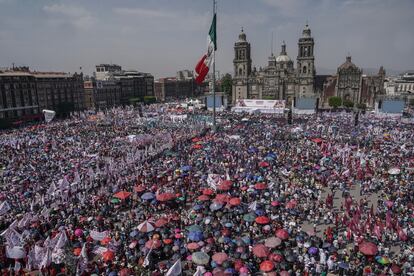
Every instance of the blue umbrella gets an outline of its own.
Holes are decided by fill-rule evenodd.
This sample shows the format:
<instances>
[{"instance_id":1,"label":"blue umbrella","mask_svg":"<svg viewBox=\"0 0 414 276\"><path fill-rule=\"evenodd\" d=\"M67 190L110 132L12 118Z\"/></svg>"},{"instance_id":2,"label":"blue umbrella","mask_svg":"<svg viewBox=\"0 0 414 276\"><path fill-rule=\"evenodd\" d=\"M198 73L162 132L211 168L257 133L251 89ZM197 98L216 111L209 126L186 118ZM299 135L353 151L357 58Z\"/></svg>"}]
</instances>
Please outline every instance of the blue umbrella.
<instances>
[{"instance_id":1,"label":"blue umbrella","mask_svg":"<svg viewBox=\"0 0 414 276\"><path fill-rule=\"evenodd\" d=\"M314 247L310 247L308 251L310 254L314 255L318 253L318 248Z\"/></svg>"},{"instance_id":2,"label":"blue umbrella","mask_svg":"<svg viewBox=\"0 0 414 276\"><path fill-rule=\"evenodd\" d=\"M136 230L134 230L130 233L130 237L134 238L135 237L140 233Z\"/></svg>"},{"instance_id":3,"label":"blue umbrella","mask_svg":"<svg viewBox=\"0 0 414 276\"><path fill-rule=\"evenodd\" d=\"M193 210L197 211L203 209L204 206L202 205L194 205L193 208Z\"/></svg>"},{"instance_id":4,"label":"blue umbrella","mask_svg":"<svg viewBox=\"0 0 414 276\"><path fill-rule=\"evenodd\" d=\"M196 241L196 242L200 241L204 239L203 233L198 231L194 231L196 232L190 232L188 236L188 239L192 241Z\"/></svg>"},{"instance_id":5,"label":"blue umbrella","mask_svg":"<svg viewBox=\"0 0 414 276\"><path fill-rule=\"evenodd\" d=\"M187 165L188 166L182 166L181 169L183 171L190 171L192 167Z\"/></svg>"},{"instance_id":6,"label":"blue umbrella","mask_svg":"<svg viewBox=\"0 0 414 276\"><path fill-rule=\"evenodd\" d=\"M229 222L227 222L227 224L226 222L224 226L227 228L229 228L233 227L233 224Z\"/></svg>"},{"instance_id":7,"label":"blue umbrella","mask_svg":"<svg viewBox=\"0 0 414 276\"><path fill-rule=\"evenodd\" d=\"M264 210L259 209L255 211L256 215L261 216L263 216L265 214Z\"/></svg>"},{"instance_id":8,"label":"blue umbrella","mask_svg":"<svg viewBox=\"0 0 414 276\"><path fill-rule=\"evenodd\" d=\"M148 192L144 193L141 197L141 199L146 200L151 200L155 198L155 194L154 194L150 192Z\"/></svg>"},{"instance_id":9,"label":"blue umbrella","mask_svg":"<svg viewBox=\"0 0 414 276\"><path fill-rule=\"evenodd\" d=\"M341 268L346 270L349 269L349 264L348 263L340 262L338 266Z\"/></svg>"},{"instance_id":10,"label":"blue umbrella","mask_svg":"<svg viewBox=\"0 0 414 276\"><path fill-rule=\"evenodd\" d=\"M223 204L218 202L213 202L210 206L210 210L213 211L215 211L221 209L223 206Z\"/></svg>"}]
</instances>

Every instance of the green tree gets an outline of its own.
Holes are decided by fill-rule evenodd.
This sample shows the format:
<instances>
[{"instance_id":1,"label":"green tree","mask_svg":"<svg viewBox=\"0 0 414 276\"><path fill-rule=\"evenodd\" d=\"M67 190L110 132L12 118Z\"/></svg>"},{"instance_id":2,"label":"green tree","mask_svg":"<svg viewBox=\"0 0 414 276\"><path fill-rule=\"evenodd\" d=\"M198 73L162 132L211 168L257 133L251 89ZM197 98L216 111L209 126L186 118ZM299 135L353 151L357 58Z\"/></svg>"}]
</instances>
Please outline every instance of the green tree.
<instances>
[{"instance_id":1,"label":"green tree","mask_svg":"<svg viewBox=\"0 0 414 276\"><path fill-rule=\"evenodd\" d=\"M156 97L154 96L144 96L144 103L147 104L151 104L156 102Z\"/></svg>"},{"instance_id":2,"label":"green tree","mask_svg":"<svg viewBox=\"0 0 414 276\"><path fill-rule=\"evenodd\" d=\"M348 108L353 108L354 107L354 103L352 101L348 100L344 100L343 103L344 106Z\"/></svg>"},{"instance_id":3,"label":"green tree","mask_svg":"<svg viewBox=\"0 0 414 276\"><path fill-rule=\"evenodd\" d=\"M340 97L334 96L332 97L330 97L328 101L329 101L329 106L330 106L335 109L342 105L342 99Z\"/></svg>"},{"instance_id":4,"label":"green tree","mask_svg":"<svg viewBox=\"0 0 414 276\"><path fill-rule=\"evenodd\" d=\"M221 80L221 88L222 92L224 92L227 96L231 96L232 88L232 76L228 73L224 75Z\"/></svg>"},{"instance_id":5,"label":"green tree","mask_svg":"<svg viewBox=\"0 0 414 276\"><path fill-rule=\"evenodd\" d=\"M366 104L364 103L359 103L358 105L357 103L357 108L361 110L365 110L366 108Z\"/></svg>"}]
</instances>

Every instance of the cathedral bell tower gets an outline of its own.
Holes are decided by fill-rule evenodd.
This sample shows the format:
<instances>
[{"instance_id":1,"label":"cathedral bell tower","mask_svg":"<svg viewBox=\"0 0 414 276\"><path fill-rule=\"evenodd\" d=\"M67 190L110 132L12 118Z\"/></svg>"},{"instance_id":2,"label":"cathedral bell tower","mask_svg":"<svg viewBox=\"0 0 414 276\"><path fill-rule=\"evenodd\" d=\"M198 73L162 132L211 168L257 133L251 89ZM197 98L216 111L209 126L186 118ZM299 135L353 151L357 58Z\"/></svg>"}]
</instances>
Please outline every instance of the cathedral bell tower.
<instances>
[{"instance_id":1,"label":"cathedral bell tower","mask_svg":"<svg viewBox=\"0 0 414 276\"><path fill-rule=\"evenodd\" d=\"M235 54L233 62L234 68L233 84L232 89L232 102L234 103L238 100L243 99L250 98L251 95L249 87L249 76L250 78L252 73L251 68L251 51L250 44L251 43L247 42L246 35L242 28L237 40L234 45L234 52Z\"/></svg>"},{"instance_id":2,"label":"cathedral bell tower","mask_svg":"<svg viewBox=\"0 0 414 276\"><path fill-rule=\"evenodd\" d=\"M251 75L251 64L252 63L251 58L250 52L251 52L250 48L250 44L246 39L246 35L243 30L243 27L239 36L238 41L235 43L234 48L235 56L233 61L234 67L234 77L237 78L245 78Z\"/></svg>"},{"instance_id":3,"label":"cathedral bell tower","mask_svg":"<svg viewBox=\"0 0 414 276\"><path fill-rule=\"evenodd\" d=\"M297 70L298 84L298 94L300 97L305 96L312 96L314 93L314 79L315 75L314 58L314 40L311 35L311 31L307 23L298 42Z\"/></svg>"}]
</instances>

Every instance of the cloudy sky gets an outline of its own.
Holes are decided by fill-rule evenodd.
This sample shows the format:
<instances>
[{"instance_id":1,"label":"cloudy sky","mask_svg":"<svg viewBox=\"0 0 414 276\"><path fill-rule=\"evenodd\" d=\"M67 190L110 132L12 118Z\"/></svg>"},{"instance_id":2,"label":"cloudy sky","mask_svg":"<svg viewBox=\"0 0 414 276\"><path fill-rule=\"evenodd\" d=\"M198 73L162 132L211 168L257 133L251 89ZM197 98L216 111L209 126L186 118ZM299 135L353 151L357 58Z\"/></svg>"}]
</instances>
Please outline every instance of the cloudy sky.
<instances>
[{"instance_id":1,"label":"cloudy sky","mask_svg":"<svg viewBox=\"0 0 414 276\"><path fill-rule=\"evenodd\" d=\"M79 71L80 66L86 74L92 73L95 63L117 63L128 69L134 69L153 73L156 77L173 76L178 69L192 69L206 47L206 38L211 19L212 4L209 0L0 0L0 67L10 66L13 62L17 65L26 65L38 70ZM279 54L281 41L286 40L288 53L295 60L297 52L297 41L305 24L309 22L314 37L317 73L333 70L345 60L345 56L350 53L356 65L366 68L378 68L381 64L387 69L401 70L414 69L414 0L218 0L218 38L217 69L223 72L232 72L233 45L243 27L252 46L253 64L258 67L265 65L271 49L271 34L274 33L274 53Z\"/></svg>"}]
</instances>

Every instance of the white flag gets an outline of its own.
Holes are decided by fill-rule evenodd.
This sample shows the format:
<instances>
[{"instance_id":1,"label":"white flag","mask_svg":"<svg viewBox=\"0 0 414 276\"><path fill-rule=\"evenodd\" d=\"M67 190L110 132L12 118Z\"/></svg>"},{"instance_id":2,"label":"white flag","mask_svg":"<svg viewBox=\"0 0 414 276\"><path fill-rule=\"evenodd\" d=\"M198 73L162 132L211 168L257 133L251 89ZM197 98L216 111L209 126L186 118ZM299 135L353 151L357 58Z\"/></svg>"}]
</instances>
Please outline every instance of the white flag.
<instances>
[{"instance_id":1,"label":"white flag","mask_svg":"<svg viewBox=\"0 0 414 276\"><path fill-rule=\"evenodd\" d=\"M178 276L182 274L182 270L181 261L182 260L178 259L171 268L167 271L166 276Z\"/></svg>"},{"instance_id":2,"label":"white flag","mask_svg":"<svg viewBox=\"0 0 414 276\"><path fill-rule=\"evenodd\" d=\"M248 209L252 211L256 211L257 209L257 202L255 201L253 202L249 205Z\"/></svg>"},{"instance_id":3,"label":"white flag","mask_svg":"<svg viewBox=\"0 0 414 276\"><path fill-rule=\"evenodd\" d=\"M11 208L7 201L4 201L4 202L0 204L0 215L2 215L8 212Z\"/></svg>"},{"instance_id":4,"label":"white flag","mask_svg":"<svg viewBox=\"0 0 414 276\"><path fill-rule=\"evenodd\" d=\"M66 233L64 230L60 232L58 241L57 242L54 248L54 251L58 251L56 250L63 248L65 245L68 239L67 238Z\"/></svg>"},{"instance_id":5,"label":"white flag","mask_svg":"<svg viewBox=\"0 0 414 276\"><path fill-rule=\"evenodd\" d=\"M104 238L108 236L108 231L99 232L91 230L90 233L91 238L98 241L102 241Z\"/></svg>"},{"instance_id":6,"label":"white flag","mask_svg":"<svg viewBox=\"0 0 414 276\"><path fill-rule=\"evenodd\" d=\"M42 260L40 264L40 269L44 268L49 266L52 260L51 260L52 258L51 257L52 253L48 248L46 252L44 255Z\"/></svg>"}]
</instances>

